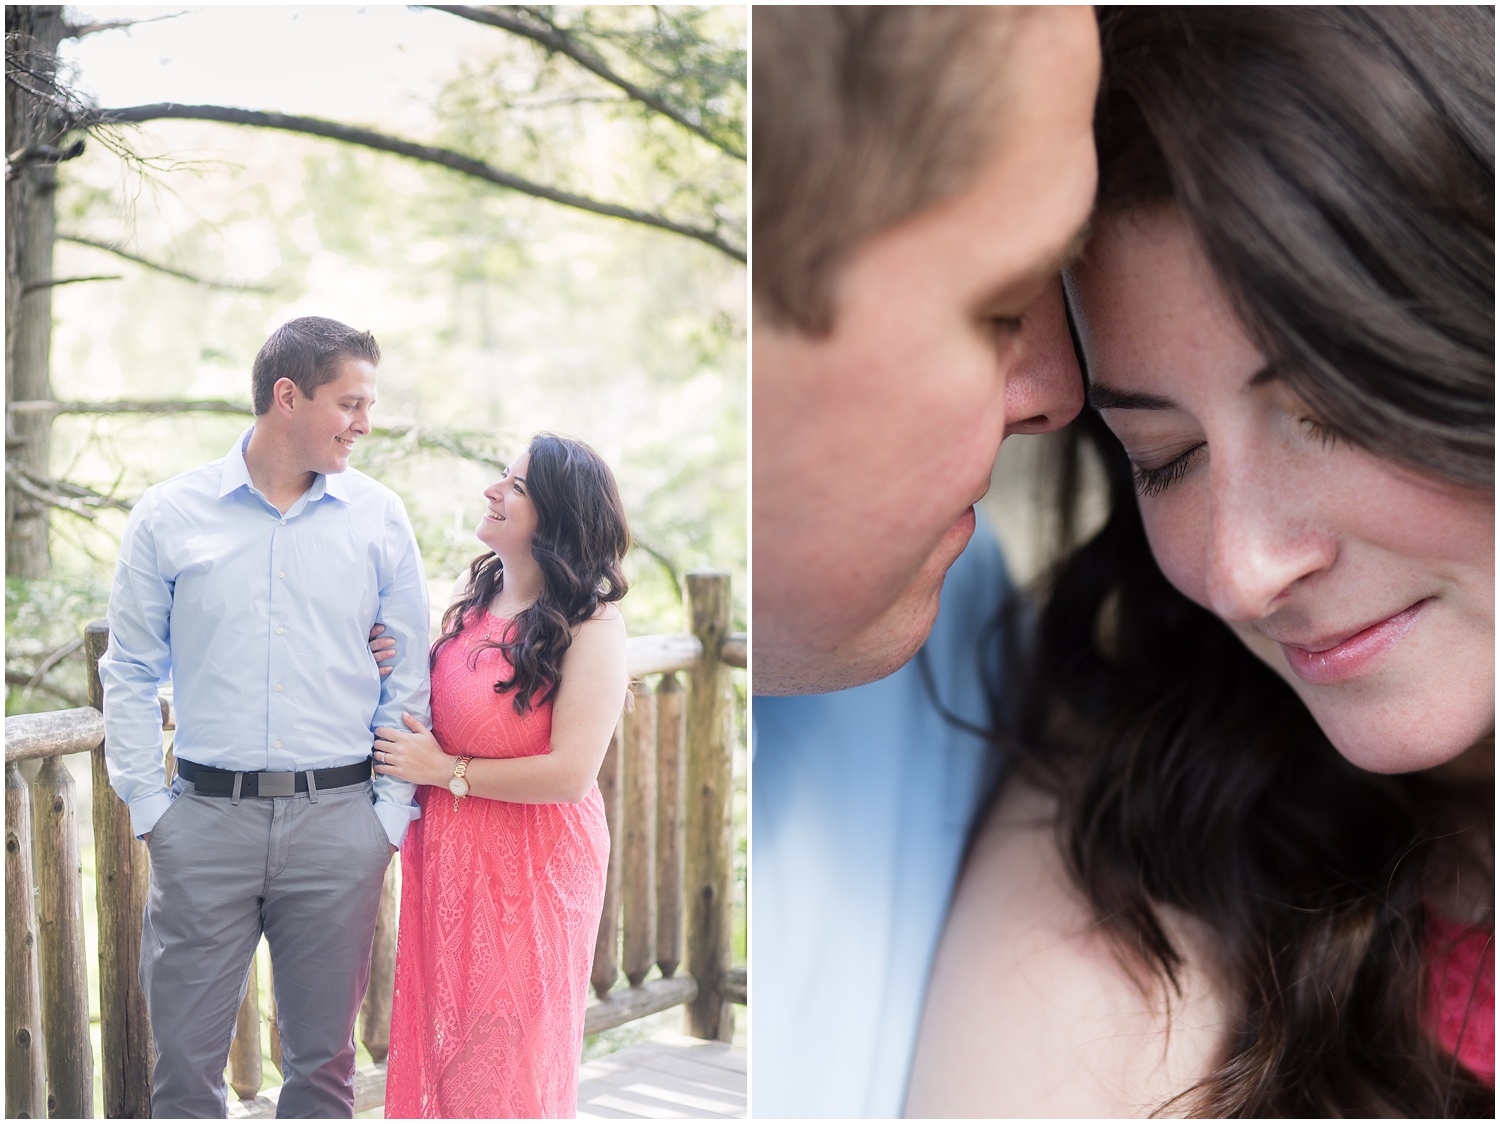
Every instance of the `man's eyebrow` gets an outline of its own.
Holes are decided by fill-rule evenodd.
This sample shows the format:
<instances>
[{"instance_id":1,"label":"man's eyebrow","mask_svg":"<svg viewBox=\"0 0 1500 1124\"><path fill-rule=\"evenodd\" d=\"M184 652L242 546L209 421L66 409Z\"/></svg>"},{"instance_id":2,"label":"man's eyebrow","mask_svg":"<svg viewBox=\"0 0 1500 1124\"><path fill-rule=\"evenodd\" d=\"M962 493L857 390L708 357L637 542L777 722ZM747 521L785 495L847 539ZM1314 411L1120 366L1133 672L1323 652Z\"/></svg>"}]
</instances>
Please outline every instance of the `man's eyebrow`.
<instances>
[{"instance_id":1,"label":"man's eyebrow","mask_svg":"<svg viewBox=\"0 0 1500 1124\"><path fill-rule=\"evenodd\" d=\"M1091 218L1084 221L1061 248L1034 268L1026 270L1022 276L1008 278L988 292L978 306L983 310L1007 304L1018 289L1033 282L1040 283L1058 276L1070 265L1080 257L1091 232Z\"/></svg>"},{"instance_id":2,"label":"man's eyebrow","mask_svg":"<svg viewBox=\"0 0 1500 1124\"><path fill-rule=\"evenodd\" d=\"M1247 380L1247 387L1258 387L1283 378L1287 364L1274 360L1269 360Z\"/></svg>"},{"instance_id":3,"label":"man's eyebrow","mask_svg":"<svg viewBox=\"0 0 1500 1124\"><path fill-rule=\"evenodd\" d=\"M1087 242L1092 235L1092 213L1079 227L1062 249L1049 264L1049 272L1060 273L1078 260L1082 255Z\"/></svg>"},{"instance_id":4,"label":"man's eyebrow","mask_svg":"<svg viewBox=\"0 0 1500 1124\"><path fill-rule=\"evenodd\" d=\"M1160 410L1170 410L1178 408L1176 403L1170 399L1156 395L1120 390L1096 381L1092 381L1087 385L1086 394L1088 402L1095 410L1111 409Z\"/></svg>"}]
</instances>

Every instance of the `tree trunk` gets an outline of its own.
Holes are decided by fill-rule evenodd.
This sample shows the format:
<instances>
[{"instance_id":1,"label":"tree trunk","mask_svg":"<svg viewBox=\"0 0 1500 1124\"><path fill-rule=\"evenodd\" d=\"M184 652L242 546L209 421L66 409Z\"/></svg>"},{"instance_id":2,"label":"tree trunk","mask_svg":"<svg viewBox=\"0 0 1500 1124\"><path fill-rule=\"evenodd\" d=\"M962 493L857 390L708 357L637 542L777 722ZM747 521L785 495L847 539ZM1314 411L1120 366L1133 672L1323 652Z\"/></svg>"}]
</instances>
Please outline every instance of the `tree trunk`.
<instances>
[{"instance_id":1,"label":"tree trunk","mask_svg":"<svg viewBox=\"0 0 1500 1124\"><path fill-rule=\"evenodd\" d=\"M51 280L54 225L55 164L25 156L35 145L57 145L55 117L48 101L6 81L6 152L21 155L16 167L8 169L6 187L6 454L8 466L48 477L51 415L12 417L8 408L13 400L50 400L49 371L51 320ZM35 90L54 75L57 49L65 31L61 6L6 6L7 77L15 67L25 69L20 77ZM6 483L6 574L32 578L46 576L49 569L48 506L13 489Z\"/></svg>"}]
</instances>

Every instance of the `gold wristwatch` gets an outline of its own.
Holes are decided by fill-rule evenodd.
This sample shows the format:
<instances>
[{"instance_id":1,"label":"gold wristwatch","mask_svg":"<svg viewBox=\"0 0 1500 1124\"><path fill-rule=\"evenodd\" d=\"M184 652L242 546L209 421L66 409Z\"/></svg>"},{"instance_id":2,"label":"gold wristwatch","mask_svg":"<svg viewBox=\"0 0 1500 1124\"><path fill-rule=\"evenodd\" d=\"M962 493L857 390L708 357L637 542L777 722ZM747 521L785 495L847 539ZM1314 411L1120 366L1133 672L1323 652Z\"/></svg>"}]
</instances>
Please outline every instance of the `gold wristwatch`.
<instances>
[{"instance_id":1,"label":"gold wristwatch","mask_svg":"<svg viewBox=\"0 0 1500 1124\"><path fill-rule=\"evenodd\" d=\"M469 785L465 777L467 767L472 758L468 757L459 757L453 771L453 775L447 786L454 798L454 812L458 812L459 800L469 794Z\"/></svg>"}]
</instances>

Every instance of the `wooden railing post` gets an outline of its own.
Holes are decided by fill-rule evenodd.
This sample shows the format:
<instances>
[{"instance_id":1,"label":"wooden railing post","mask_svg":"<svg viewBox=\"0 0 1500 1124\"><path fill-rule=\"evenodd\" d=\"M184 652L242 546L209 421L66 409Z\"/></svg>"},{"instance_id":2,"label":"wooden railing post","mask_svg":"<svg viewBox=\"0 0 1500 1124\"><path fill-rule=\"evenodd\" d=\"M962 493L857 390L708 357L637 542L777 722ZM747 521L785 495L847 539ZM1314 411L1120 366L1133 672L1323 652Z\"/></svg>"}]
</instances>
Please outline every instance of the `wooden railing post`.
<instances>
[{"instance_id":1,"label":"wooden railing post","mask_svg":"<svg viewBox=\"0 0 1500 1124\"><path fill-rule=\"evenodd\" d=\"M43 1022L48 1086L48 1115L55 1118L85 1118L93 1116L93 1061L89 1035L89 1010L82 894L82 869L79 850L74 780L60 756L43 759L32 792L36 879L38 888L38 931Z\"/></svg>"},{"instance_id":2,"label":"wooden railing post","mask_svg":"<svg viewBox=\"0 0 1500 1124\"><path fill-rule=\"evenodd\" d=\"M398 895L397 874L400 858L394 856L385 873L373 943L370 978L360 1015L360 1038L375 1063L386 1061L389 1053L391 1015L394 987L395 961L398 915Z\"/></svg>"},{"instance_id":3,"label":"wooden railing post","mask_svg":"<svg viewBox=\"0 0 1500 1124\"><path fill-rule=\"evenodd\" d=\"M285 1071L279 1024L279 1008L276 996L274 965L272 960L268 956L267 963L267 989L269 993L271 1006L268 1019L269 1049L271 1060L284 1081Z\"/></svg>"},{"instance_id":4,"label":"wooden railing post","mask_svg":"<svg viewBox=\"0 0 1500 1124\"><path fill-rule=\"evenodd\" d=\"M9 1119L46 1119L44 1053L38 964L37 929L32 878L31 823L27 784L15 762L5 763L6 901L5 989L6 993L5 1116Z\"/></svg>"},{"instance_id":5,"label":"wooden railing post","mask_svg":"<svg viewBox=\"0 0 1500 1124\"><path fill-rule=\"evenodd\" d=\"M703 657L690 674L687 721L685 872L687 941L686 968L698 983L697 997L685 1008L685 1032L700 1039L732 1039L734 1011L722 992L721 978L731 965L732 887L731 821L732 765L728 734L730 718L730 668L720 659L720 646L730 627L730 575L723 571L691 571L686 576L691 629L702 645Z\"/></svg>"},{"instance_id":6,"label":"wooden railing post","mask_svg":"<svg viewBox=\"0 0 1500 1124\"><path fill-rule=\"evenodd\" d=\"M146 1118L151 1115L151 1075L155 1056L144 997L138 982L142 920L149 882L149 857L145 844L133 838L128 809L115 795L109 783L103 744L92 753L92 787L100 975L101 1065L105 1117ZM84 628L90 704L103 712L103 699L97 664L108 644L108 623L98 619Z\"/></svg>"},{"instance_id":7,"label":"wooden railing post","mask_svg":"<svg viewBox=\"0 0 1500 1124\"><path fill-rule=\"evenodd\" d=\"M623 908L623 968L632 988L640 985L655 959L656 933L655 805L656 801L656 733L654 697L639 681L632 685L633 707L626 720L624 784L624 814L622 890Z\"/></svg>"},{"instance_id":8,"label":"wooden railing post","mask_svg":"<svg viewBox=\"0 0 1500 1124\"><path fill-rule=\"evenodd\" d=\"M246 992L237 1013L235 1029L229 1053L229 1083L241 1101L251 1100L258 1094L264 1079L261 1049L258 975L257 964L259 958L257 948L250 961Z\"/></svg>"},{"instance_id":9,"label":"wooden railing post","mask_svg":"<svg viewBox=\"0 0 1500 1124\"><path fill-rule=\"evenodd\" d=\"M597 782L603 798L609 837L611 841L601 919L597 935L591 978L595 993L601 1000L607 998L619 975L618 942L620 908L621 848L617 845L621 830L621 810L620 761L622 754L622 726L618 723L601 766Z\"/></svg>"},{"instance_id":10,"label":"wooden railing post","mask_svg":"<svg viewBox=\"0 0 1500 1124\"><path fill-rule=\"evenodd\" d=\"M685 740L685 695L676 673L667 672L661 676L656 692L657 722L657 798L656 813L657 883L657 928L656 951L657 963L664 978L672 977L681 963L683 952L683 767Z\"/></svg>"}]
</instances>

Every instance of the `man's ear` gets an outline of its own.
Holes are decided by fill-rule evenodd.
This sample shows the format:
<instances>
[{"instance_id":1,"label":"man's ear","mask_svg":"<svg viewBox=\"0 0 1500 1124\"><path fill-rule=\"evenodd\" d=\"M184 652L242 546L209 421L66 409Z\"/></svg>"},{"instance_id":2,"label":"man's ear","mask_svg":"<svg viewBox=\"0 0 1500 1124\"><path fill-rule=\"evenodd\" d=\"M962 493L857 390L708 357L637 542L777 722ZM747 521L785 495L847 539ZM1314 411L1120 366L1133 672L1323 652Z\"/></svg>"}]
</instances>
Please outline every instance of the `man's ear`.
<instances>
[{"instance_id":1,"label":"man's ear","mask_svg":"<svg viewBox=\"0 0 1500 1124\"><path fill-rule=\"evenodd\" d=\"M304 397L294 382L288 378L283 377L277 380L272 389L272 406L284 416L289 416Z\"/></svg>"}]
</instances>

